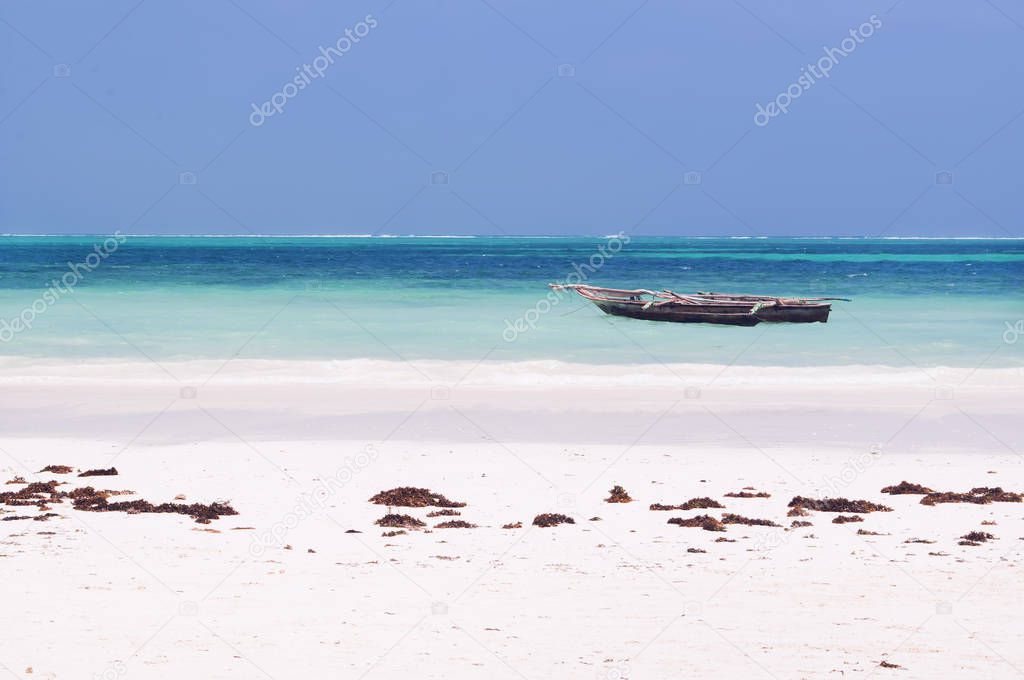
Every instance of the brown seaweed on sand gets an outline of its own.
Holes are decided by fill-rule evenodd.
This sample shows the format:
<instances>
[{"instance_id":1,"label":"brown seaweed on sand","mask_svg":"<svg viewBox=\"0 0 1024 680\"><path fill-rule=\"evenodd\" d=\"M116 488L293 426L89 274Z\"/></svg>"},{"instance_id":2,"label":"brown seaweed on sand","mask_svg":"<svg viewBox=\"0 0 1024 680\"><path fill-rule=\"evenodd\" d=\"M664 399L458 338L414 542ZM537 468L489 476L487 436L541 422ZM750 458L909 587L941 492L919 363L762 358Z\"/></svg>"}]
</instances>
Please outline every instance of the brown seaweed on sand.
<instances>
[{"instance_id":1,"label":"brown seaweed on sand","mask_svg":"<svg viewBox=\"0 0 1024 680\"><path fill-rule=\"evenodd\" d=\"M465 507L465 503L451 501L441 494L433 492L428 489L413 487L399 487L377 493L368 500L372 503L392 507L425 507L429 506L445 508L454 508Z\"/></svg>"},{"instance_id":2,"label":"brown seaweed on sand","mask_svg":"<svg viewBox=\"0 0 1024 680\"><path fill-rule=\"evenodd\" d=\"M772 494L765 492L753 492L744 490L739 492L729 492L724 494L724 496L734 498L770 498Z\"/></svg>"},{"instance_id":3,"label":"brown seaweed on sand","mask_svg":"<svg viewBox=\"0 0 1024 680\"><path fill-rule=\"evenodd\" d=\"M11 479L6 481L5 484L9 485L18 484L27 484L26 480L20 476L16 476Z\"/></svg>"},{"instance_id":4,"label":"brown seaweed on sand","mask_svg":"<svg viewBox=\"0 0 1024 680\"><path fill-rule=\"evenodd\" d=\"M435 525L435 528L461 528L466 529L477 528L477 525L461 520L449 520Z\"/></svg>"},{"instance_id":5,"label":"brown seaweed on sand","mask_svg":"<svg viewBox=\"0 0 1024 680\"><path fill-rule=\"evenodd\" d=\"M445 516L458 516L462 513L451 509L441 509L443 510L434 511L427 513L426 517L431 518Z\"/></svg>"},{"instance_id":6,"label":"brown seaweed on sand","mask_svg":"<svg viewBox=\"0 0 1024 680\"><path fill-rule=\"evenodd\" d=\"M917 538L911 538L904 541L905 544L934 544L935 542L934 540Z\"/></svg>"},{"instance_id":7,"label":"brown seaweed on sand","mask_svg":"<svg viewBox=\"0 0 1024 680\"><path fill-rule=\"evenodd\" d=\"M810 514L807 510L802 507L798 506L793 506L787 513L787 517L798 517L809 516Z\"/></svg>"},{"instance_id":8,"label":"brown seaweed on sand","mask_svg":"<svg viewBox=\"0 0 1024 680\"><path fill-rule=\"evenodd\" d=\"M904 669L901 665L888 662L888 661L883 660L879 663L879 667L893 669Z\"/></svg>"},{"instance_id":9,"label":"brown seaweed on sand","mask_svg":"<svg viewBox=\"0 0 1024 680\"><path fill-rule=\"evenodd\" d=\"M1014 502L1018 503L1024 501L1024 495L1014 492L1008 492L999 487L974 487L968 493L946 492L934 492L924 496L921 500L921 504L932 506L937 504L954 503L987 504L994 502Z\"/></svg>"},{"instance_id":10,"label":"brown seaweed on sand","mask_svg":"<svg viewBox=\"0 0 1024 680\"><path fill-rule=\"evenodd\" d=\"M522 528L522 523L518 521L513 523L509 523L502 526L503 529L517 529Z\"/></svg>"},{"instance_id":11,"label":"brown seaweed on sand","mask_svg":"<svg viewBox=\"0 0 1024 680\"><path fill-rule=\"evenodd\" d=\"M112 494L108 491L104 490L98 490L91 486L82 487L76 488L66 493L66 496L74 501L78 499L90 499L97 497L107 498Z\"/></svg>"},{"instance_id":12,"label":"brown seaweed on sand","mask_svg":"<svg viewBox=\"0 0 1024 680\"><path fill-rule=\"evenodd\" d=\"M693 498L679 505L665 505L657 503L650 505L649 509L653 511L671 511L701 509L723 509L725 506L715 500L708 497L701 497L697 498Z\"/></svg>"},{"instance_id":13,"label":"brown seaweed on sand","mask_svg":"<svg viewBox=\"0 0 1024 680\"><path fill-rule=\"evenodd\" d=\"M73 507L78 510L97 512L124 512L130 514L152 513L157 514L169 513L186 515L194 519L197 523L206 524L223 516L238 515L237 511L225 502L215 502L208 504L194 503L190 504L174 503L163 503L155 505L147 500L120 501L111 503L107 499L113 493L104 491L95 491L91 486L76 490L67 495L73 499Z\"/></svg>"},{"instance_id":14,"label":"brown seaweed on sand","mask_svg":"<svg viewBox=\"0 0 1024 680\"><path fill-rule=\"evenodd\" d=\"M65 498L77 499L84 497L102 496L104 498L113 495L131 494L131 491L116 491L112 490L98 491L90 487L77 488L70 491L59 491L58 487L65 483L54 480L44 482L33 482L16 491L0 492L0 503L12 506L36 506L42 509L49 504L61 504Z\"/></svg>"},{"instance_id":15,"label":"brown seaweed on sand","mask_svg":"<svg viewBox=\"0 0 1024 680\"><path fill-rule=\"evenodd\" d=\"M1004 491L1001 487L975 487L970 490L970 494L980 494L992 499L993 502L1024 502L1024 497L1021 493Z\"/></svg>"},{"instance_id":16,"label":"brown seaweed on sand","mask_svg":"<svg viewBox=\"0 0 1024 680\"><path fill-rule=\"evenodd\" d=\"M832 519L832 523L838 524L842 524L858 522L862 522L864 521L862 517L857 515L840 515Z\"/></svg>"},{"instance_id":17,"label":"brown seaweed on sand","mask_svg":"<svg viewBox=\"0 0 1024 680\"><path fill-rule=\"evenodd\" d=\"M791 528L800 528L813 526L811 522L800 520L793 520L791 524Z\"/></svg>"},{"instance_id":18,"label":"brown seaweed on sand","mask_svg":"<svg viewBox=\"0 0 1024 680\"><path fill-rule=\"evenodd\" d=\"M884 512L890 512L893 508L863 500L851 500L843 498L828 498L818 499L796 496L788 503L789 507L800 507L805 509L826 512L855 513L867 513L879 511Z\"/></svg>"},{"instance_id":19,"label":"brown seaweed on sand","mask_svg":"<svg viewBox=\"0 0 1024 680\"><path fill-rule=\"evenodd\" d=\"M61 503L64 494L56 489L62 483L55 480L44 482L33 482L15 491L0 492L0 503L10 506L44 505L48 503Z\"/></svg>"},{"instance_id":20,"label":"brown seaweed on sand","mask_svg":"<svg viewBox=\"0 0 1024 680\"><path fill-rule=\"evenodd\" d=\"M703 528L706 531L724 532L726 529L723 523L717 519L708 515L700 515L690 518L670 518L667 523L677 525L681 527Z\"/></svg>"},{"instance_id":21,"label":"brown seaweed on sand","mask_svg":"<svg viewBox=\"0 0 1024 680\"><path fill-rule=\"evenodd\" d=\"M384 537L393 537L401 535L405 535L407 532L404 530L395 530L393 531L383 532L381 535Z\"/></svg>"},{"instance_id":22,"label":"brown seaweed on sand","mask_svg":"<svg viewBox=\"0 0 1024 680\"><path fill-rule=\"evenodd\" d=\"M42 469L37 472L42 473L47 472L57 474L69 474L75 470L71 466L63 465L48 465Z\"/></svg>"},{"instance_id":23,"label":"brown seaweed on sand","mask_svg":"<svg viewBox=\"0 0 1024 680\"><path fill-rule=\"evenodd\" d=\"M633 501L633 500L622 486L616 485L609 491L610 495L604 502L611 503L628 503Z\"/></svg>"},{"instance_id":24,"label":"brown seaweed on sand","mask_svg":"<svg viewBox=\"0 0 1024 680\"><path fill-rule=\"evenodd\" d=\"M104 469L91 469L80 473L77 477L109 476L115 476L119 474L115 467Z\"/></svg>"},{"instance_id":25,"label":"brown seaweed on sand","mask_svg":"<svg viewBox=\"0 0 1024 680\"><path fill-rule=\"evenodd\" d=\"M697 554L706 553L707 551L703 549L691 547L687 549L687 553L692 553Z\"/></svg>"},{"instance_id":26,"label":"brown seaweed on sand","mask_svg":"<svg viewBox=\"0 0 1024 680\"><path fill-rule=\"evenodd\" d=\"M878 532L862 529L864 528L859 528L856 533L863 536L878 536L889 535L887 534L883 534Z\"/></svg>"},{"instance_id":27,"label":"brown seaweed on sand","mask_svg":"<svg viewBox=\"0 0 1024 680\"><path fill-rule=\"evenodd\" d=\"M968 541L976 543L982 543L996 538L993 534L985 532L973 531L959 537L965 541Z\"/></svg>"},{"instance_id":28,"label":"brown seaweed on sand","mask_svg":"<svg viewBox=\"0 0 1024 680\"><path fill-rule=\"evenodd\" d=\"M881 489L881 493L893 495L924 495L934 493L932 489L919 484L902 481L898 484L885 487Z\"/></svg>"},{"instance_id":29,"label":"brown seaweed on sand","mask_svg":"<svg viewBox=\"0 0 1024 680\"><path fill-rule=\"evenodd\" d=\"M750 526L758 526L779 527L780 525L770 520L754 518L748 518L737 514L729 513L724 513L721 520L723 524L740 524Z\"/></svg>"},{"instance_id":30,"label":"brown seaweed on sand","mask_svg":"<svg viewBox=\"0 0 1024 680\"><path fill-rule=\"evenodd\" d=\"M554 513L544 513L536 516L532 522L534 526L545 528L553 527L562 524L575 524L575 520L571 517L562 514Z\"/></svg>"},{"instance_id":31,"label":"brown seaweed on sand","mask_svg":"<svg viewBox=\"0 0 1024 680\"><path fill-rule=\"evenodd\" d=\"M393 528L418 528L426 526L424 522L416 518L409 515L399 514L387 514L374 522L377 526Z\"/></svg>"}]
</instances>

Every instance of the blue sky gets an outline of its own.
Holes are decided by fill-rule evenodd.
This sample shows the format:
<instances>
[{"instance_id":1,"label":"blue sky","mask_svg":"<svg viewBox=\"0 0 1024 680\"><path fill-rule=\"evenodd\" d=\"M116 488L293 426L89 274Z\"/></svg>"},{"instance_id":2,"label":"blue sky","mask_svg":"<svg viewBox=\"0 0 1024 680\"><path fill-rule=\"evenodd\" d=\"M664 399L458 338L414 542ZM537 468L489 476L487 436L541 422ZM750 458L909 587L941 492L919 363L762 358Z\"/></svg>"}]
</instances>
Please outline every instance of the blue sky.
<instances>
[{"instance_id":1,"label":"blue sky","mask_svg":"<svg viewBox=\"0 0 1024 680\"><path fill-rule=\"evenodd\" d=\"M601 2L520 0L394 0L338 3L318 0L113 1L97 3L4 1L0 6L0 232L256 233L537 234L826 235L1024 236L1021 197L1024 192L1024 6L1010 0L901 0L813 3L790 0L642 0ZM344 51L256 126L249 116L341 37ZM877 25L846 54L835 57L828 78L799 82L802 73L874 16ZM792 86L799 96L762 127L753 115Z\"/></svg>"}]
</instances>

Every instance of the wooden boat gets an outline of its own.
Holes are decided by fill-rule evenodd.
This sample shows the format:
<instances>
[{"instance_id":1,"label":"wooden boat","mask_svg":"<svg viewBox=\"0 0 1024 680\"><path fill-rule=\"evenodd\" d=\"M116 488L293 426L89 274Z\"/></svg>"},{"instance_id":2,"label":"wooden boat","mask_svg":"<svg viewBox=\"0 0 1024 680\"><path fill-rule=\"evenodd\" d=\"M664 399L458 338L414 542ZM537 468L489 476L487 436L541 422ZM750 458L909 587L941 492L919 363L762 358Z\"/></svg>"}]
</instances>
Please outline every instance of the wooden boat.
<instances>
[{"instance_id":1,"label":"wooden boat","mask_svg":"<svg viewBox=\"0 0 1024 680\"><path fill-rule=\"evenodd\" d=\"M553 290L574 290L581 296L591 301L606 314L647 320L683 323L704 323L746 326L753 326L761 322L789 322L794 323L827 322L831 306L830 301L838 300L849 301L844 298L788 298L759 295L743 295L707 292L692 294L681 294L668 290L656 291L644 289L616 289L578 284L548 284Z\"/></svg>"}]
</instances>

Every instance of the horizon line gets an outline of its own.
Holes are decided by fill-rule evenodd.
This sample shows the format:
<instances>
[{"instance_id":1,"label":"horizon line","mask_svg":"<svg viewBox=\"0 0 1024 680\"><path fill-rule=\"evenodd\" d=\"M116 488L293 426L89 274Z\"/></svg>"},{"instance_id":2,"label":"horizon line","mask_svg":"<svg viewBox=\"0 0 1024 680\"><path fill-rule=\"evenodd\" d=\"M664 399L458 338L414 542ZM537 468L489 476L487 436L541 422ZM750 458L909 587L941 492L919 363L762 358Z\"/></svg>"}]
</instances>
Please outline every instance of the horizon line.
<instances>
[{"instance_id":1,"label":"horizon line","mask_svg":"<svg viewBox=\"0 0 1024 680\"><path fill-rule=\"evenodd\" d=\"M125 236L137 238L286 238L305 239L328 238L380 239L429 238L450 239L503 238L537 239L595 238L607 239L622 236L633 238L697 239L704 240L722 239L737 240L803 239L808 240L1024 240L1024 236L971 236L865 235L848 235L844 236L824 235L681 235L625 233L621 231L617 233L563 234L420 234L326 233L322 234L250 233L207 234L201 233L120 233ZM113 232L78 232L50 233L10 232L0 233L1 238L44 237L90 237L109 236L120 231Z\"/></svg>"}]
</instances>

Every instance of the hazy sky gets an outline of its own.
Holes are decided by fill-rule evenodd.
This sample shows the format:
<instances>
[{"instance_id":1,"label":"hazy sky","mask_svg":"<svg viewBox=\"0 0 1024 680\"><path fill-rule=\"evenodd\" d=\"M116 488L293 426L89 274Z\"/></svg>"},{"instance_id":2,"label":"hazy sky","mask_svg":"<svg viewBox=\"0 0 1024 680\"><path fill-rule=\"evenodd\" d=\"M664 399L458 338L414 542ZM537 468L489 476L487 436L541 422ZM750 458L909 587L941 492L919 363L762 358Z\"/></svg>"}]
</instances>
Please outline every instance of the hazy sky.
<instances>
[{"instance_id":1,"label":"hazy sky","mask_svg":"<svg viewBox=\"0 0 1024 680\"><path fill-rule=\"evenodd\" d=\"M1024 235L1024 5L1010 0L912 0L807 2L795 0L542 0L242 0L54 2L0 2L0 232L262 233L569 234L794 235Z\"/></svg>"}]
</instances>

